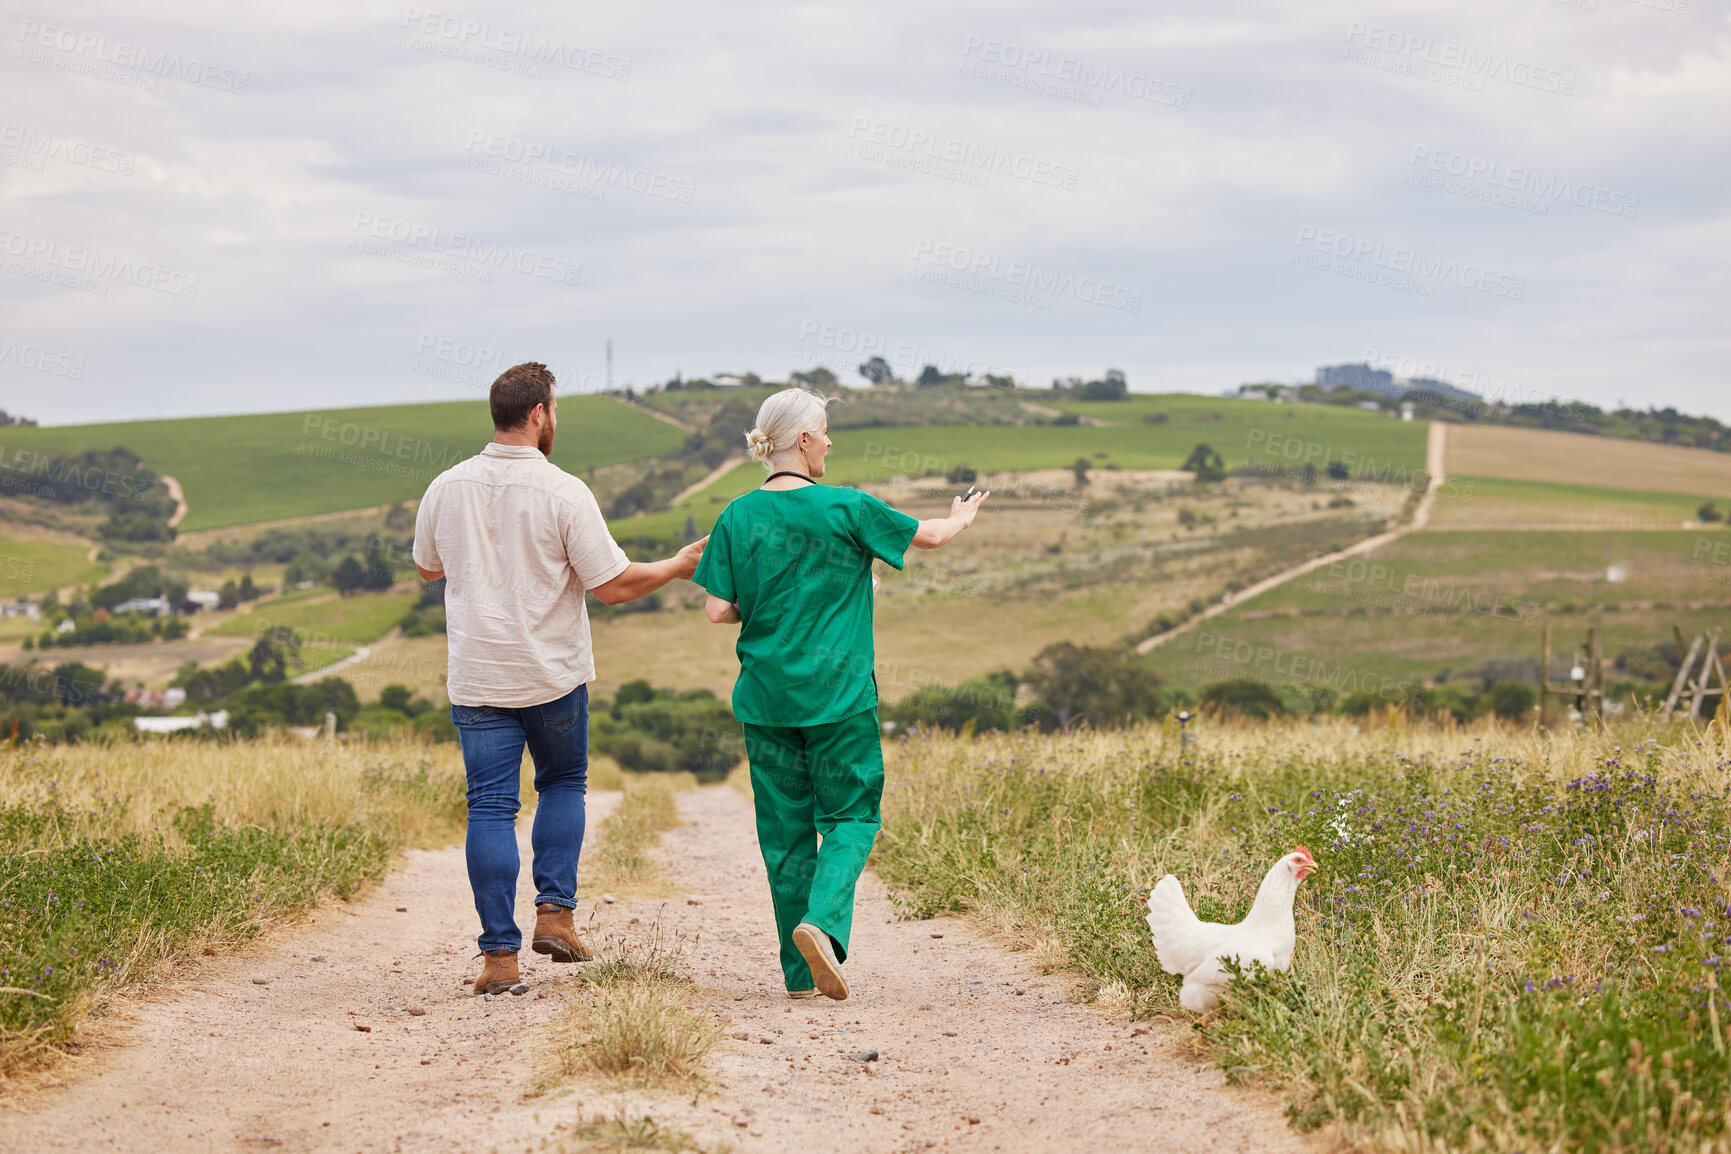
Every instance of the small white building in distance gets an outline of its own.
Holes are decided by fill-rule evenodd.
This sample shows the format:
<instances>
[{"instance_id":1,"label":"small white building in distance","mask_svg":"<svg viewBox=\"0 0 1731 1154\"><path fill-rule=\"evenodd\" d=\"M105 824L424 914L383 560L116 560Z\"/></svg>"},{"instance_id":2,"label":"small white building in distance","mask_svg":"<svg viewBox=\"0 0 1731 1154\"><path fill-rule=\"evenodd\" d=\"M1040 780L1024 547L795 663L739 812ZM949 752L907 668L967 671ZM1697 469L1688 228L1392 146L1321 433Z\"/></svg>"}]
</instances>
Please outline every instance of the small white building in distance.
<instances>
[{"instance_id":1,"label":"small white building in distance","mask_svg":"<svg viewBox=\"0 0 1731 1154\"><path fill-rule=\"evenodd\" d=\"M219 608L221 599L219 593L210 591L189 591L184 599L189 603L196 605L202 610L214 610Z\"/></svg>"},{"instance_id":2,"label":"small white building in distance","mask_svg":"<svg viewBox=\"0 0 1731 1154\"><path fill-rule=\"evenodd\" d=\"M201 712L192 717L183 716L163 717L134 717L135 728L140 732L155 733L168 733L197 728L207 723L214 729L225 729L229 715L225 709L208 714Z\"/></svg>"},{"instance_id":3,"label":"small white building in distance","mask_svg":"<svg viewBox=\"0 0 1731 1154\"><path fill-rule=\"evenodd\" d=\"M117 614L132 612L142 612L158 615L169 613L171 609L166 598L160 596L151 598L134 598L126 600L115 606L113 612Z\"/></svg>"}]
</instances>

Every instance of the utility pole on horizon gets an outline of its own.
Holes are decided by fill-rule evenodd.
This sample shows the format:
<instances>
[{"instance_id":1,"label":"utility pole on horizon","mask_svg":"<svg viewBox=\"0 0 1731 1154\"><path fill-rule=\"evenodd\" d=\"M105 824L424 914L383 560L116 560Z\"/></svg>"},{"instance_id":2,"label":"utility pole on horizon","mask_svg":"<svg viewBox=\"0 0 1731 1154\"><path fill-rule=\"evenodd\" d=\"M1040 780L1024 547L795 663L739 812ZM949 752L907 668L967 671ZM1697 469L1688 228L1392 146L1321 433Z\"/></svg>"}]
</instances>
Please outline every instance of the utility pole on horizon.
<instances>
[{"instance_id":1,"label":"utility pole on horizon","mask_svg":"<svg viewBox=\"0 0 1731 1154\"><path fill-rule=\"evenodd\" d=\"M604 390L611 391L613 375L613 358L611 337L606 339L605 352L606 367L605 371Z\"/></svg>"}]
</instances>

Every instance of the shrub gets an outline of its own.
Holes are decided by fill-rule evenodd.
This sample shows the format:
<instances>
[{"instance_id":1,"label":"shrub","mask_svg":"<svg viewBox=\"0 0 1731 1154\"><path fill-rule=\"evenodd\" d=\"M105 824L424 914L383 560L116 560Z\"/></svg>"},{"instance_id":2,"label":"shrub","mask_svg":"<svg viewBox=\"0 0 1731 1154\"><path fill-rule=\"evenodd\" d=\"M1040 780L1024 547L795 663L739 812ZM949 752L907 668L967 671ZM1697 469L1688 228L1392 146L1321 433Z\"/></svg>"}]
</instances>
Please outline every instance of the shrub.
<instances>
[{"instance_id":1,"label":"shrub","mask_svg":"<svg viewBox=\"0 0 1731 1154\"><path fill-rule=\"evenodd\" d=\"M1269 685L1250 678L1236 678L1207 685L1200 694L1200 704L1214 707L1223 714L1266 719L1282 715L1286 712L1279 696Z\"/></svg>"},{"instance_id":2,"label":"shrub","mask_svg":"<svg viewBox=\"0 0 1731 1154\"><path fill-rule=\"evenodd\" d=\"M613 757L623 768L637 772L686 771L705 781L719 780L743 757L743 735L730 709L707 690L674 691L653 689L643 680L622 685L608 709L598 702L591 716L591 744L595 751Z\"/></svg>"},{"instance_id":3,"label":"shrub","mask_svg":"<svg viewBox=\"0 0 1731 1154\"><path fill-rule=\"evenodd\" d=\"M1197 482L1209 483L1224 480L1226 475L1224 463L1219 453L1204 443L1198 443L1181 466L1183 470L1193 472Z\"/></svg>"},{"instance_id":4,"label":"shrub","mask_svg":"<svg viewBox=\"0 0 1731 1154\"><path fill-rule=\"evenodd\" d=\"M932 685L923 687L881 710L883 719L903 728L911 726L937 727L959 732L973 733L993 730L1008 731L1016 727L1019 719L1015 710L1016 677L1004 671L988 677L973 679L954 686Z\"/></svg>"},{"instance_id":5,"label":"shrub","mask_svg":"<svg viewBox=\"0 0 1731 1154\"><path fill-rule=\"evenodd\" d=\"M1494 683L1485 693L1487 707L1498 716L1507 719L1520 719L1529 716L1536 703L1537 695L1533 687L1524 682L1508 680L1501 680Z\"/></svg>"},{"instance_id":6,"label":"shrub","mask_svg":"<svg viewBox=\"0 0 1731 1154\"><path fill-rule=\"evenodd\" d=\"M1069 642L1060 642L1041 650L1026 678L1035 690L1043 706L1038 722L1043 728L1064 728L1083 720L1096 727L1118 725L1159 714L1162 708L1161 678L1131 650L1111 647L1077 646Z\"/></svg>"}]
</instances>

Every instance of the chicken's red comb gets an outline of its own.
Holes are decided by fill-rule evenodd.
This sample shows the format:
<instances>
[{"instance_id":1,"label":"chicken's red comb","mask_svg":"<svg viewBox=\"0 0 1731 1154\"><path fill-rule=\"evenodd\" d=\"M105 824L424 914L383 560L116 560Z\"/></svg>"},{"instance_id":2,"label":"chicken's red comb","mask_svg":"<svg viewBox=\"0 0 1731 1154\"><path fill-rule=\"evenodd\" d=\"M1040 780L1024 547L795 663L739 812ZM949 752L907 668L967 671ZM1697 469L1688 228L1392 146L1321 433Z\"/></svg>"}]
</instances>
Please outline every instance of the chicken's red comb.
<instances>
[{"instance_id":1,"label":"chicken's red comb","mask_svg":"<svg viewBox=\"0 0 1731 1154\"><path fill-rule=\"evenodd\" d=\"M1296 847L1294 852L1302 855L1308 859L1314 860L1313 856L1309 850L1303 846Z\"/></svg>"}]
</instances>

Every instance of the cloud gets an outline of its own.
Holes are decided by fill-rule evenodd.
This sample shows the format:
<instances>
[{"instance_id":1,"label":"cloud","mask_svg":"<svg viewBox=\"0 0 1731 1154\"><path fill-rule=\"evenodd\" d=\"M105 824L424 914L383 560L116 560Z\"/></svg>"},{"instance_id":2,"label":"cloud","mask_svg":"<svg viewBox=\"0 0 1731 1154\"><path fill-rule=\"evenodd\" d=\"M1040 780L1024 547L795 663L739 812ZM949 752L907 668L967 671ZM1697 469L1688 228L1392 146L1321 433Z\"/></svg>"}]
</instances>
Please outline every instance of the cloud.
<instances>
[{"instance_id":1,"label":"cloud","mask_svg":"<svg viewBox=\"0 0 1731 1154\"><path fill-rule=\"evenodd\" d=\"M82 366L76 381L0 357L0 406L57 422L472 397L496 361L547 360L577 389L600 383L608 337L622 381L751 368L767 376L847 356L816 333L863 332L909 351L1012 370L1028 382L1122 366L1135 388L1216 391L1252 379L1305 380L1315 365L1379 352L1508 383L1509 390L1731 414L1724 387L1730 129L1721 113L1731 76L1723 17L1691 0L1536 0L1513 11L1247 3L1177 14L1129 4L664 6L581 13L553 3L440 8L376 3L257 9L186 3L14 15L0 29L0 339L55 349ZM460 373L428 350L488 350Z\"/></svg>"}]
</instances>

